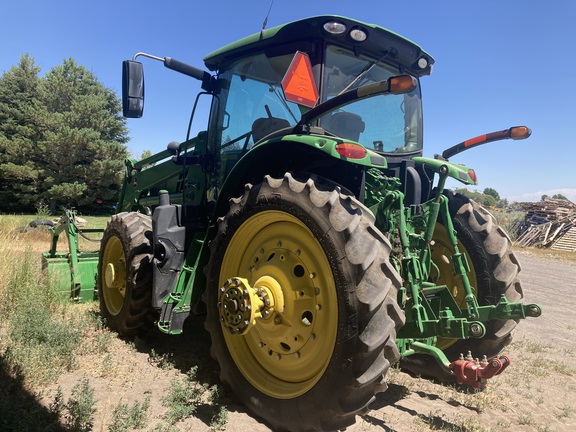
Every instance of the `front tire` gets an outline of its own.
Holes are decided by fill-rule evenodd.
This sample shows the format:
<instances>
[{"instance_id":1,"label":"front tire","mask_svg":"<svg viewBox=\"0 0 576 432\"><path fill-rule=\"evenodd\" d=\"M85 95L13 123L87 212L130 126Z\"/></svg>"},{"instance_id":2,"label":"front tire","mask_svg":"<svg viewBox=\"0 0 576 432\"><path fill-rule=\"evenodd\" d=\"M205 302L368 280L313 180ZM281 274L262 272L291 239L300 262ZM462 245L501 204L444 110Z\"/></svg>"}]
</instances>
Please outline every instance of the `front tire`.
<instances>
[{"instance_id":1,"label":"front tire","mask_svg":"<svg viewBox=\"0 0 576 432\"><path fill-rule=\"evenodd\" d=\"M341 194L337 186L319 178L295 179L290 173L279 179L267 178L257 186L248 185L243 197L232 200L228 214L219 220L219 232L210 245L211 258L206 270L209 285L204 297L207 307L206 327L212 338L211 354L220 363L222 380L254 414L264 419L276 430L303 431L324 431L344 428L355 421L354 417L372 401L374 393L386 389L382 377L399 356L395 343L396 330L403 324L404 317L395 300L400 279L388 260L391 247L388 241L373 225L374 215L354 198ZM271 281L274 309L269 316L258 320L246 334L231 334L219 320L225 316L218 301L218 290L234 277L243 278L253 285L259 280Z\"/></svg>"},{"instance_id":2,"label":"front tire","mask_svg":"<svg viewBox=\"0 0 576 432\"><path fill-rule=\"evenodd\" d=\"M98 269L98 290L101 312L108 326L113 330L124 336L135 336L150 323L150 314L154 312L151 306L152 282L152 250L151 241L152 227L151 218L140 213L132 212L113 215L103 235L99 256Z\"/></svg>"}]
</instances>

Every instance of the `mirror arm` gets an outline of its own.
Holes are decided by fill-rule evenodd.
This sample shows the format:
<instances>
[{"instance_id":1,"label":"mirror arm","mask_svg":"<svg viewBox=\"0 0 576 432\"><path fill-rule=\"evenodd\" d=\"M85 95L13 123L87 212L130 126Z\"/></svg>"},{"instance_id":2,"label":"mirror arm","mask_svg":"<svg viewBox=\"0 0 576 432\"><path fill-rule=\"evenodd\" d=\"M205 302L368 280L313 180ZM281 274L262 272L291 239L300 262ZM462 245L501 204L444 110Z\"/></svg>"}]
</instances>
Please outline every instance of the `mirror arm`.
<instances>
[{"instance_id":1,"label":"mirror arm","mask_svg":"<svg viewBox=\"0 0 576 432\"><path fill-rule=\"evenodd\" d=\"M215 80L208 72L185 63L170 57L160 57L149 54L143 52L139 52L133 56L133 62L139 56L146 57L155 60L163 62L165 67L196 79L202 81L202 88L207 91L211 91Z\"/></svg>"}]
</instances>

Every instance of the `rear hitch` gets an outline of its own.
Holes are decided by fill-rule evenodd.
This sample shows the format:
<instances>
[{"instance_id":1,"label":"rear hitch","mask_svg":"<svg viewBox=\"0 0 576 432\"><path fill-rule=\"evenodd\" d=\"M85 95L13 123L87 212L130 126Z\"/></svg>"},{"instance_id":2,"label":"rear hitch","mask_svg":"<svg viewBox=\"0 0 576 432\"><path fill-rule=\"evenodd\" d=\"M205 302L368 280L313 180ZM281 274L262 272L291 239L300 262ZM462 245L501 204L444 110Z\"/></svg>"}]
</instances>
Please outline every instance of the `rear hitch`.
<instances>
[{"instance_id":1,"label":"rear hitch","mask_svg":"<svg viewBox=\"0 0 576 432\"><path fill-rule=\"evenodd\" d=\"M504 355L498 358L493 358L489 360L485 356L480 362L478 358L474 359L469 351L465 358L462 353L459 359L449 364L449 368L454 374L458 383L468 385L474 388L485 388L487 380L503 372L510 363L510 358Z\"/></svg>"}]
</instances>

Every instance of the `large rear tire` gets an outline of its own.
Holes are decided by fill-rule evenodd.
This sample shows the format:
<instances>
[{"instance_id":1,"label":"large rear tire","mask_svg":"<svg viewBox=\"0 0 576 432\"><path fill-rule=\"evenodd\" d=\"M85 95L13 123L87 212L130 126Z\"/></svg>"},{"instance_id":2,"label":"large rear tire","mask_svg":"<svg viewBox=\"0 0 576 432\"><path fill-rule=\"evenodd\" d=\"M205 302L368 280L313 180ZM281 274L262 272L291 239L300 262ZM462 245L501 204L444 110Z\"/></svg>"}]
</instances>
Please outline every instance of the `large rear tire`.
<instances>
[{"instance_id":1,"label":"large rear tire","mask_svg":"<svg viewBox=\"0 0 576 432\"><path fill-rule=\"evenodd\" d=\"M459 250L465 254L472 271L468 275L472 287L476 288L476 296L480 306L497 304L503 293L510 302L520 301L524 295L518 276L520 265L512 249L511 240L491 214L477 203L463 195L445 191L448 198L450 212L459 243ZM511 320L494 320L486 323L486 335L480 339L439 339L437 345L443 351L450 361L456 360L462 352L465 356L469 350L475 358L485 355L489 358L497 356L512 339L511 333L518 321ZM460 307L465 308L465 293L459 277L454 274L449 258L451 247L444 227L445 223L441 219L434 232L434 244L431 251L433 260L439 268L440 274L438 284L448 286ZM433 377L441 381L454 382L454 377L442 371L430 356L418 355L402 359L401 364L403 368L420 375Z\"/></svg>"},{"instance_id":2,"label":"large rear tire","mask_svg":"<svg viewBox=\"0 0 576 432\"><path fill-rule=\"evenodd\" d=\"M212 338L211 354L220 363L222 379L253 414L266 420L274 430L303 431L326 431L344 428L355 421L354 417L374 399L374 394L386 388L383 378L389 367L399 359L394 336L405 319L395 300L401 279L389 262L390 243L374 226L373 214L354 198L341 193L336 185L319 178L295 179L290 173L279 179L267 177L258 186L247 185L245 195L231 201L229 213L219 220L218 234L210 244L211 258L206 270L208 285L204 298L207 305L206 327ZM264 279L271 288L274 311L265 318L258 319L250 330L243 334L231 334L220 321L224 315L218 293L228 280L235 277L244 278L252 285Z\"/></svg>"},{"instance_id":3,"label":"large rear tire","mask_svg":"<svg viewBox=\"0 0 576 432\"><path fill-rule=\"evenodd\" d=\"M123 336L132 336L137 334L151 322L150 317L153 312L151 305L152 283L152 248L151 244L152 230L151 218L140 213L132 212L113 215L104 233L100 250L98 268L98 291L100 302L101 312L109 327Z\"/></svg>"}]
</instances>

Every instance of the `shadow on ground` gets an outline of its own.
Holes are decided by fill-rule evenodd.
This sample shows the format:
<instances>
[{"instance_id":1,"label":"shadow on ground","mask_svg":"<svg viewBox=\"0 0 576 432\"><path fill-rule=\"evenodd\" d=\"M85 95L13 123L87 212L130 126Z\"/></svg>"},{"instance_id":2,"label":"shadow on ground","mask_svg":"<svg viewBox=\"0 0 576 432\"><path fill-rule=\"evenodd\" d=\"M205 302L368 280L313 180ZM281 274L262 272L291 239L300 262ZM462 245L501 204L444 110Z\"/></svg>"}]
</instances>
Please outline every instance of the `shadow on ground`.
<instances>
[{"instance_id":1,"label":"shadow on ground","mask_svg":"<svg viewBox=\"0 0 576 432\"><path fill-rule=\"evenodd\" d=\"M223 406L229 411L250 415L244 407L234 396L232 392L223 385L219 378L219 365L210 355L211 338L204 328L204 317L191 314L185 322L182 335L169 335L162 333L156 326L145 334L126 341L132 342L137 350L148 355L149 362L159 367L174 367L183 374L187 374L192 367L197 367L196 380L200 385L212 386L217 385L220 391L218 400L209 405L200 405L194 416L210 426L214 411Z\"/></svg>"},{"instance_id":2,"label":"shadow on ground","mask_svg":"<svg viewBox=\"0 0 576 432\"><path fill-rule=\"evenodd\" d=\"M60 424L57 416L45 407L40 404L36 397L27 390L24 385L20 374L16 371L11 371L4 356L0 356L0 430L7 432L15 431L22 432L35 432L39 431L56 432L64 432L68 430Z\"/></svg>"}]
</instances>

